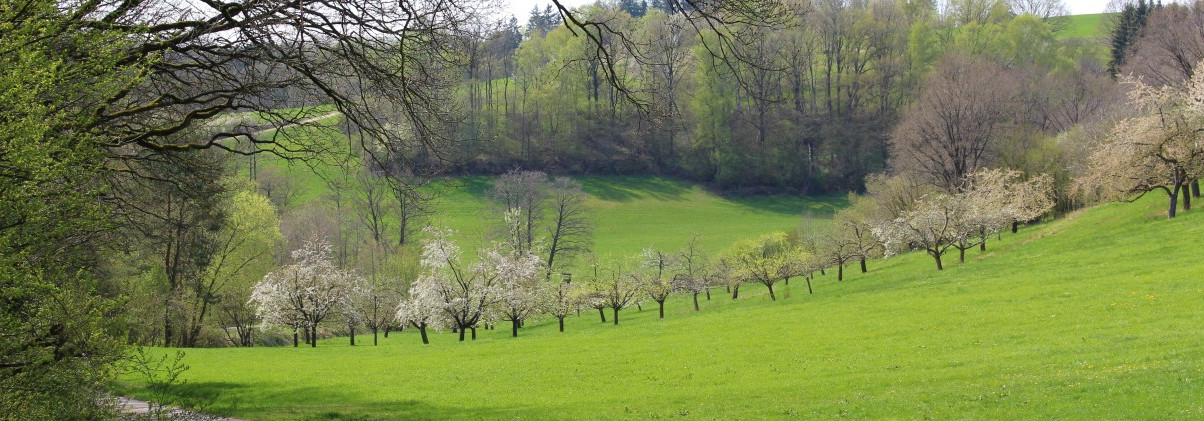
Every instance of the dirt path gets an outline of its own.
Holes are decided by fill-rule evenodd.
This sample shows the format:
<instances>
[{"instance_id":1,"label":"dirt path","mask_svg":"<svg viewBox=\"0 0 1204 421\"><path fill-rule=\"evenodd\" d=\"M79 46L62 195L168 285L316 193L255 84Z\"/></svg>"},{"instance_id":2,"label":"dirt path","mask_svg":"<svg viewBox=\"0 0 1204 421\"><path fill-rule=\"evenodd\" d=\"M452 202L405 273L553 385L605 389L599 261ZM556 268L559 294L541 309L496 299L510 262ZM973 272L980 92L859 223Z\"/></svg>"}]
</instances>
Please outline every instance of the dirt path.
<instances>
[{"instance_id":1,"label":"dirt path","mask_svg":"<svg viewBox=\"0 0 1204 421\"><path fill-rule=\"evenodd\" d=\"M334 111L326 114L313 117L279 127L271 127L256 131L250 134L255 136L273 131L286 129L289 128L312 123L342 114L338 111Z\"/></svg>"},{"instance_id":2,"label":"dirt path","mask_svg":"<svg viewBox=\"0 0 1204 421\"><path fill-rule=\"evenodd\" d=\"M315 117L304 119L295 123L286 124L277 128L270 128L258 130L249 133L250 136L258 136L264 134L267 132L295 128L297 126L311 123L333 117L342 113L335 111L333 111L328 113L322 114ZM247 135L239 135L243 137Z\"/></svg>"},{"instance_id":3,"label":"dirt path","mask_svg":"<svg viewBox=\"0 0 1204 421\"><path fill-rule=\"evenodd\" d=\"M341 113L337 111L333 111L328 113L305 119L294 123L288 124L280 128L272 127L268 127L254 132L251 134L258 134L268 131L291 127L302 124L307 124L335 116ZM231 124L240 122L241 118L234 116L221 116L202 124L207 126L216 127L222 127Z\"/></svg>"}]
</instances>

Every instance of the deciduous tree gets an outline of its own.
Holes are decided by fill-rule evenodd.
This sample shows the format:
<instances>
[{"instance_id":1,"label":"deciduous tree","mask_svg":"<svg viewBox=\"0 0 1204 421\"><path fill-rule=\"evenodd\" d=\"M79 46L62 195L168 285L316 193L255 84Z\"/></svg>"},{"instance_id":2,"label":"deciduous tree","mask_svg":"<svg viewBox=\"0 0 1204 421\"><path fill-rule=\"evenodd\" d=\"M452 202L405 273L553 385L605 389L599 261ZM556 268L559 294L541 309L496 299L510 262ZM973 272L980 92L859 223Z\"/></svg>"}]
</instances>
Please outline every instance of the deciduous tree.
<instances>
[{"instance_id":1,"label":"deciduous tree","mask_svg":"<svg viewBox=\"0 0 1204 421\"><path fill-rule=\"evenodd\" d=\"M497 302L495 307L500 319L510 321L512 326L512 336L517 337L519 328L531 317L546 306L551 294L540 259L536 255L529 253L518 253L514 255L504 257L501 261L506 263L508 267L500 268L502 276L498 285Z\"/></svg>"},{"instance_id":2,"label":"deciduous tree","mask_svg":"<svg viewBox=\"0 0 1204 421\"><path fill-rule=\"evenodd\" d=\"M885 222L874 228L874 234L883 244L887 257L914 248L923 250L934 258L938 270L943 270L942 257L955 242L961 233L959 221L967 213L967 205L965 201L946 193L932 193L921 198L912 209L905 211L893 220Z\"/></svg>"},{"instance_id":3,"label":"deciduous tree","mask_svg":"<svg viewBox=\"0 0 1204 421\"><path fill-rule=\"evenodd\" d=\"M640 289L658 304L659 318L664 318L664 303L672 293L678 290L679 282L677 278L681 275L676 271L678 263L674 254L651 248L647 248L635 257L636 261L635 268L630 275L640 287Z\"/></svg>"},{"instance_id":4,"label":"deciduous tree","mask_svg":"<svg viewBox=\"0 0 1204 421\"><path fill-rule=\"evenodd\" d=\"M1110 134L1091 155L1089 169L1075 184L1080 192L1097 193L1107 199L1132 200L1154 190L1162 190L1169 198L1168 217L1175 218L1179 193L1183 193L1185 210L1190 208L1190 183L1199 177L1204 166L1204 143L1201 139L1204 131L1204 115L1199 104L1200 98L1204 98L1204 77L1197 73L1184 88L1170 86L1154 87L1137 80L1127 80L1131 88L1130 98L1141 114L1118 122Z\"/></svg>"},{"instance_id":5,"label":"deciduous tree","mask_svg":"<svg viewBox=\"0 0 1204 421\"><path fill-rule=\"evenodd\" d=\"M488 248L478 251L476 258L470 262L462 258L459 247L451 241L452 231L444 229L427 228L428 238L423 243L422 262L424 282L431 282L438 290L445 316L457 330L461 341L465 339L466 332L471 330L474 340L477 326L481 323L489 321L495 305L501 304L505 307L518 303L521 310L527 307L519 298L531 297L519 288L535 273L542 274L541 260L533 254L516 249L508 243L499 242ZM508 315L517 328L523 316L531 313L523 310L523 314ZM514 225L521 224L521 219L513 218ZM503 298L515 299L502 303ZM519 215L517 211L510 215Z\"/></svg>"},{"instance_id":6,"label":"deciduous tree","mask_svg":"<svg viewBox=\"0 0 1204 421\"><path fill-rule=\"evenodd\" d=\"M545 263L548 278L550 278L558 263L582 253L589 251L592 240L593 229L590 210L585 203L587 198L582 190L580 184L568 177L555 177L548 186L549 205L548 210L547 232L548 256Z\"/></svg>"},{"instance_id":7,"label":"deciduous tree","mask_svg":"<svg viewBox=\"0 0 1204 421\"><path fill-rule=\"evenodd\" d=\"M514 169L498 177L488 195L495 202L499 215L504 217L512 212L518 215L521 221L517 226L512 226L507 222L508 236L515 237L506 241L517 245L523 250L531 250L534 246L539 225L543 221L544 209L544 202L547 197L547 174L540 171L526 171Z\"/></svg>"},{"instance_id":8,"label":"deciduous tree","mask_svg":"<svg viewBox=\"0 0 1204 421\"><path fill-rule=\"evenodd\" d=\"M906 108L891 137L890 146L892 164L896 169L913 174L950 192L956 191L967 176L987 164L992 144L1014 116L1012 107L1016 93L1010 74L1003 66L990 62L954 55L943 60L924 81L924 86L915 102Z\"/></svg>"},{"instance_id":9,"label":"deciduous tree","mask_svg":"<svg viewBox=\"0 0 1204 421\"><path fill-rule=\"evenodd\" d=\"M674 280L677 285L677 289L690 292L692 296L695 311L700 311L698 297L701 293L705 293L708 300L710 299L710 288L715 281L708 265L706 257L700 249L698 235L693 235L685 247L677 253L674 260L676 264L676 275Z\"/></svg>"},{"instance_id":10,"label":"deciduous tree","mask_svg":"<svg viewBox=\"0 0 1204 421\"><path fill-rule=\"evenodd\" d=\"M270 273L254 286L250 299L256 309L256 314L264 324L307 328L312 348L317 346L317 328L328 316L346 310L351 304L352 294L363 285L363 279L354 273L337 267L332 262L332 246L319 238L306 243L304 247L291 253L295 262ZM294 347L298 337L294 332Z\"/></svg>"},{"instance_id":11,"label":"deciduous tree","mask_svg":"<svg viewBox=\"0 0 1204 421\"><path fill-rule=\"evenodd\" d=\"M773 288L776 283L785 279L791 272L790 267L799 255L797 245L791 243L785 233L775 233L766 235L754 240L745 240L738 242L731 247L729 254L734 261L735 276L753 282L761 283L767 287L771 300L777 300Z\"/></svg>"},{"instance_id":12,"label":"deciduous tree","mask_svg":"<svg viewBox=\"0 0 1204 421\"><path fill-rule=\"evenodd\" d=\"M598 288L602 293L602 303L612 310L612 320L615 325L619 325L619 311L634 303L637 296L642 293L641 286L634 277L623 271L621 266L613 263L609 266L603 263L595 263L599 266L595 268L596 277L592 280L598 284Z\"/></svg>"},{"instance_id":13,"label":"deciduous tree","mask_svg":"<svg viewBox=\"0 0 1204 421\"><path fill-rule=\"evenodd\" d=\"M396 320L399 324L412 326L419 331L423 344L429 344L428 330L437 329L453 323L447 317L444 307L445 303L440 287L437 283L439 278L428 276L420 276L409 288L406 295L399 304L395 314Z\"/></svg>"},{"instance_id":14,"label":"deciduous tree","mask_svg":"<svg viewBox=\"0 0 1204 421\"><path fill-rule=\"evenodd\" d=\"M206 280L200 299L211 294L216 297L213 303L217 305L218 319L232 345L248 347L253 345L254 327L258 322L253 309L246 305L255 282L272 269L277 259L282 240L275 209L267 198L253 191L245 190L233 195L229 204L228 218L218 235L219 246L205 274ZM205 311L203 307L211 300L200 300L201 309L198 313L197 328L203 323Z\"/></svg>"},{"instance_id":15,"label":"deciduous tree","mask_svg":"<svg viewBox=\"0 0 1204 421\"><path fill-rule=\"evenodd\" d=\"M562 281L552 281L554 285L550 287L549 299L547 303L547 309L548 313L557 318L560 332L564 332L564 322L565 318L575 311L579 311L580 308L587 305L592 298L587 291L584 291L579 283L573 283L570 274L565 273Z\"/></svg>"}]
</instances>

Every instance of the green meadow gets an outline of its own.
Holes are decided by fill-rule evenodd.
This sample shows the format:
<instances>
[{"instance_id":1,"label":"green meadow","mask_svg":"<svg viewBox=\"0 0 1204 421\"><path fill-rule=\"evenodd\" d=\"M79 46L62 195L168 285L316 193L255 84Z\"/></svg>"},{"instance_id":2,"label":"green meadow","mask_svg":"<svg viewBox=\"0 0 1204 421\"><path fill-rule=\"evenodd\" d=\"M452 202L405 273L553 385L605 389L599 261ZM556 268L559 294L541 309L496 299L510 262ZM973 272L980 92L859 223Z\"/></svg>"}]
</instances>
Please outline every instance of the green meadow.
<instances>
[{"instance_id":1,"label":"green meadow","mask_svg":"<svg viewBox=\"0 0 1204 421\"><path fill-rule=\"evenodd\" d=\"M629 257L648 247L675 250L684 246L696 233L704 252L714 253L739 240L774 231L787 231L797 229L804 214L810 215L815 223L824 224L833 213L848 204L845 196L806 197L794 195L727 196L718 194L699 184L668 178L645 176L587 176L575 178L588 196L587 205L591 210L594 228L593 251L600 256ZM500 217L491 213L492 206L486 195L497 177L481 176L439 178L422 189L434 197L431 216L419 223L455 229L462 248L481 246L501 223ZM322 201L330 192L326 179L339 176L341 168L328 162L301 163L261 157L260 168L271 168L292 181L297 196L289 208L298 208ZM291 130L292 136L319 136L337 146L341 135L332 127L308 127ZM332 118L322 122L331 125L338 119Z\"/></svg>"},{"instance_id":2,"label":"green meadow","mask_svg":"<svg viewBox=\"0 0 1204 421\"><path fill-rule=\"evenodd\" d=\"M1106 18L1109 14L1101 13L1099 14L1088 14L1067 16L1065 25L1061 30L1057 32L1057 36L1062 39L1079 38L1092 38L1106 36Z\"/></svg>"},{"instance_id":3,"label":"green meadow","mask_svg":"<svg viewBox=\"0 0 1204 421\"><path fill-rule=\"evenodd\" d=\"M437 333L425 347L414 332L393 333L378 346L349 346L345 337L321 341L317 348L187 349L185 383L165 393L153 393L129 374L115 388L134 397L190 403L215 413L253 420L537 419L823 419L846 418L931 419L1204 419L1204 262L1197 242L1204 234L1204 212L1197 210L1167 221L1161 198L1152 195L1134 204L1105 204L989 242L987 252L972 251L963 265L949 258L946 270L938 272L928 255L910 254L870 262L868 274L851 271L839 284L832 274L816 277L812 296L798 277L771 302L760 285L746 285L735 302L718 287L697 313L683 296L669 301L665 320L656 319L655 303L623 311L620 326L600 322L596 311L569 318L565 334L557 331L554 319L532 322L513 339L506 328L483 332L476 341L457 342L452 332ZM696 192L613 201L617 207L636 203L686 212ZM656 230L626 241L633 243L674 235ZM724 205L733 211L758 209L738 201ZM661 206L645 203L670 198ZM625 236L643 231L634 225Z\"/></svg>"},{"instance_id":4,"label":"green meadow","mask_svg":"<svg viewBox=\"0 0 1204 421\"><path fill-rule=\"evenodd\" d=\"M600 256L625 257L634 255L648 247L670 250L682 248L696 233L704 251L713 254L736 241L768 232L793 230L798 227L804 213L813 215L816 221L823 223L847 203L846 197L758 196L724 197L711 192L697 184L665 178L634 176L575 177L589 197L586 203L591 210L594 228L593 251ZM432 225L456 228L460 241L478 246L501 222L490 218L491 204L485 196L495 177L460 177L437 182L431 189L439 191L439 197L434 204L435 213L427 222Z\"/></svg>"}]
</instances>

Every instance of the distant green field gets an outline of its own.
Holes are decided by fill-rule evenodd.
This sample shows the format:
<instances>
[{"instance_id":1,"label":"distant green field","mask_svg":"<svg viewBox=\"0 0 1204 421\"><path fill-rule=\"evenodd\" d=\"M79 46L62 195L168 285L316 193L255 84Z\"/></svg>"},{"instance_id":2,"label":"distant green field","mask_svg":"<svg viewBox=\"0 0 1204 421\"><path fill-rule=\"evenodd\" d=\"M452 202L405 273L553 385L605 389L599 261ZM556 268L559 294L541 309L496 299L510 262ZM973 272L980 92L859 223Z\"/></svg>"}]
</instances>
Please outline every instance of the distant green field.
<instances>
[{"instance_id":1,"label":"distant green field","mask_svg":"<svg viewBox=\"0 0 1204 421\"><path fill-rule=\"evenodd\" d=\"M847 203L844 197L757 196L728 198L716 195L696 184L666 178L610 176L606 177L576 177L589 197L587 204L593 211L595 253L615 257L629 257L648 247L672 250L683 247L693 234L698 234L705 251L714 253L736 241L774 231L788 231L798 227L804 210L825 219ZM461 234L461 240L477 245L499 223L488 217L490 205L484 194L492 185L494 177L463 177L445 180L432 189L440 192L435 214L430 221L431 225L452 227Z\"/></svg>"},{"instance_id":2,"label":"distant green field","mask_svg":"<svg viewBox=\"0 0 1204 421\"><path fill-rule=\"evenodd\" d=\"M1077 38L1091 38L1105 36L1105 19L1108 14L1096 14L1074 15L1066 17L1066 24L1065 28L1058 32L1057 36L1062 39Z\"/></svg>"},{"instance_id":3,"label":"distant green field","mask_svg":"<svg viewBox=\"0 0 1204 421\"><path fill-rule=\"evenodd\" d=\"M594 212L594 253L616 257L632 256L648 246L672 250L683 246L696 233L705 252L714 253L736 241L775 231L788 231L798 227L804 212L812 213L820 224L848 202L844 196L808 197L788 195L727 197L714 194L698 184L659 177L600 176L596 177L575 177L589 196L587 204ZM488 211L491 206L486 196L495 177L473 176L440 179L425 188L436 197L433 214L425 223L457 230L457 238L464 247L481 246L502 222ZM309 167L261 157L261 167L273 167L293 180L299 192L293 209L322 199L330 191L320 174L333 175L337 169L330 166ZM306 128L306 135L334 137L333 129Z\"/></svg>"},{"instance_id":4,"label":"distant green field","mask_svg":"<svg viewBox=\"0 0 1204 421\"><path fill-rule=\"evenodd\" d=\"M506 328L486 332L475 342L458 343L452 333L435 334L427 347L411 332L393 335L379 346L348 347L345 337L324 341L316 348L188 349L186 384L165 398L207 401L207 409L249 420L545 419L1083 419L1204 419L1204 263L1197 243L1204 235L1204 210L1191 211L1174 220L1164 219L1163 198L1152 195L1134 204L1108 204L1010 235L939 273L928 256L912 254L870 263L869 274L851 273L839 284L831 274L816 281L816 294L809 296L798 278L771 302L757 285L748 285L734 303L720 291L695 314L683 296L669 302L666 320L656 320L655 310L625 310L621 326L600 323L592 311L569 319L566 334L546 320L531 323L514 339ZM159 398L129 378L117 391L145 398Z\"/></svg>"}]
</instances>

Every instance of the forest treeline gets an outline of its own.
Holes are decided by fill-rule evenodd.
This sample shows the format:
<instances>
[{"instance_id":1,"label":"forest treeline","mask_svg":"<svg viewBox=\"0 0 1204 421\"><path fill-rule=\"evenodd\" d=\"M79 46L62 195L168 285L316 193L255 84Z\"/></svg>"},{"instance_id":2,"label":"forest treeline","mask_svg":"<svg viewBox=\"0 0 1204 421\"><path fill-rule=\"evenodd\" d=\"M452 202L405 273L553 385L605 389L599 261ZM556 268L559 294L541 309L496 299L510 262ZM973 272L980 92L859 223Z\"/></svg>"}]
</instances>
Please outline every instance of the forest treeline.
<instances>
[{"instance_id":1,"label":"forest treeline","mask_svg":"<svg viewBox=\"0 0 1204 421\"><path fill-rule=\"evenodd\" d=\"M657 3L603 2L581 8L581 13L617 32L600 31L599 39L610 47L601 50L581 31L559 25L557 10L536 8L525 26L513 19L464 42L468 65L454 95L463 112L452 172L497 174L518 166L572 174L660 174L678 176L729 189L765 188L813 193L862 190L865 175L886 170L893 163L890 139L906 135L892 132L909 114L909 105L930 99L988 103L995 115L986 117L984 135L1000 139L983 152L983 159L1014 160L1016 154L1037 146L1048 146L1053 135L1099 114L1105 104L1116 99L1107 45L1092 39L1058 39L1064 23L1056 15L1058 2L1030 2L1044 7L1003 2L955 1L939 7L936 2L851 1L798 2L778 25L749 28L730 40L714 34L699 35L680 12ZM620 83L608 81L608 58L618 64L613 74ZM739 59L716 61L715 52ZM932 86L953 77L952 85Z\"/></svg>"}]
</instances>

